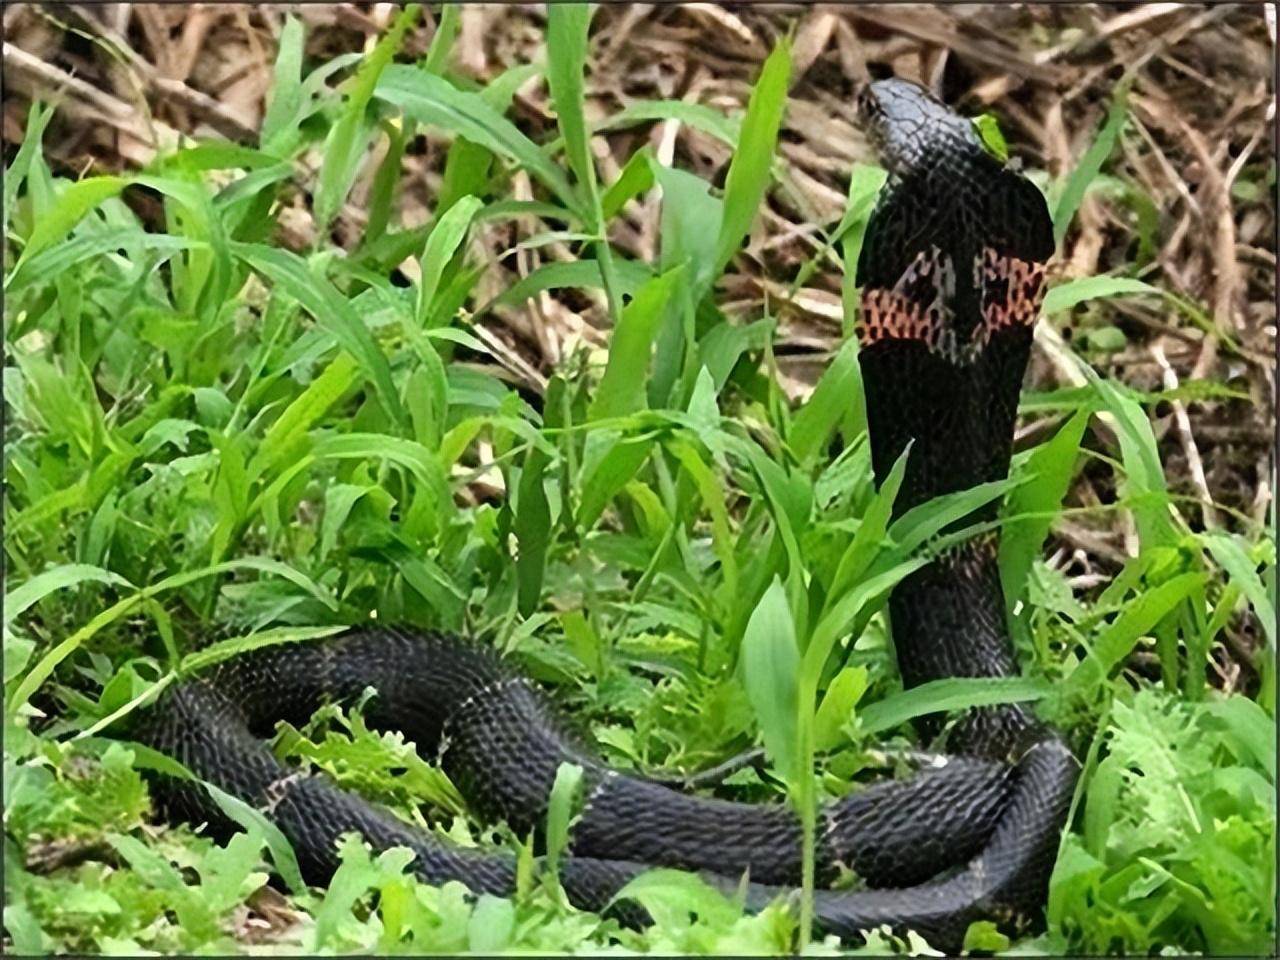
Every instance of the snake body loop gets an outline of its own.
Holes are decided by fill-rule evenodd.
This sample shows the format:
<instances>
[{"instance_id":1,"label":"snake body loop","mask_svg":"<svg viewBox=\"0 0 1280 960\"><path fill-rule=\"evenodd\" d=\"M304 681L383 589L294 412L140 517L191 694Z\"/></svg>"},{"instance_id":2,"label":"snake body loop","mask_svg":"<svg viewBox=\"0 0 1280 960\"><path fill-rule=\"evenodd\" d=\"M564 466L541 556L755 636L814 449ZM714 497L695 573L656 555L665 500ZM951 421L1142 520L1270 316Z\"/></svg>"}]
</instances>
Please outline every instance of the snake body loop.
<instances>
[{"instance_id":1,"label":"snake body loop","mask_svg":"<svg viewBox=\"0 0 1280 960\"><path fill-rule=\"evenodd\" d=\"M508 854L457 847L317 777L281 765L261 740L280 719L303 723L323 702L352 702L373 687L364 715L370 727L400 730L425 754L434 755L476 811L525 832L541 830L557 769L565 760L582 766L587 797L559 875L570 901L585 909L616 912L625 923L645 923L643 909L612 897L632 878L655 865L695 870L730 894L748 874L747 908L759 909L800 882L801 827L784 805L748 805L691 795L610 768L571 733L537 688L483 649L447 636L378 628L353 630L325 641L267 647L230 660L170 691L152 712L140 738L184 763L196 775L268 812L293 844L306 879L323 884L337 867L337 839L354 830L377 850L402 844L416 852L412 868L428 882L463 881L474 893L512 894L516 860ZM871 84L859 100L891 178L870 221L858 268L864 303L858 332L874 473L880 483L910 443L905 475L894 510L898 516L932 498L1006 476L1016 405L1053 240L1044 200L1032 185L987 154L968 123L914 85L894 80ZM818 891L814 910L819 927L850 939L881 925L916 930L941 949L958 950L970 922L984 918L1014 929L1036 922L1079 767L1059 737L1017 706L975 709L945 735L950 755L942 766L858 791L820 812L816 874L823 885L852 870L865 889ZM896 658L906 687L944 677L1016 675L997 563L998 537L990 533L949 548L894 589L889 606ZM223 817L200 786L169 779L159 793L170 815L220 824ZM926 738L940 733L939 717L918 723ZM994 504L979 512L979 519L995 517Z\"/></svg>"}]
</instances>

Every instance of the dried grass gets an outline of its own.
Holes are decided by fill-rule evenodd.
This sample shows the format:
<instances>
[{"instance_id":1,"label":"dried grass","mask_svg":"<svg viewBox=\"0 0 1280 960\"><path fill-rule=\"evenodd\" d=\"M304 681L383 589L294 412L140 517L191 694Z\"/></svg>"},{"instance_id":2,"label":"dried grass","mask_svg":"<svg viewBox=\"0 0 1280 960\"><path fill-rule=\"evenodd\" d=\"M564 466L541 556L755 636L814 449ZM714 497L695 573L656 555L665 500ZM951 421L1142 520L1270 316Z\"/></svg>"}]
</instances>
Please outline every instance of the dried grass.
<instances>
[{"instance_id":1,"label":"dried grass","mask_svg":"<svg viewBox=\"0 0 1280 960\"><path fill-rule=\"evenodd\" d=\"M722 285L727 309L756 318L768 305L783 321L778 361L789 389L803 393L839 336L839 276L827 269L788 297L797 270L820 246L813 224L832 225L841 214L850 164L867 158L867 146L851 112L851 93L866 75L893 73L925 82L969 112L995 111L1016 155L1058 177L1071 169L1091 140L1117 83L1127 71L1133 77L1131 132L1107 170L1147 194L1159 212L1153 255L1141 275L1203 307L1212 321L1208 331L1158 305L1117 302L1056 318L1033 362L1031 383L1042 390L1069 384L1051 343L1078 341L1100 323L1123 330L1128 347L1094 360L1101 372L1146 390L1207 378L1249 390L1251 401L1170 403L1155 410L1155 426L1173 490L1202 502L1205 525L1225 522L1215 503L1262 520L1270 504L1275 401L1275 203L1264 176L1274 165L1274 24L1263 5L1146 4L1120 10L1100 5L732 6L698 5L605 5L597 12L588 89L588 114L601 118L640 98L680 98L727 111L741 110L764 57L777 39L794 28L796 72L780 149L790 171ZM30 96L58 97L64 105L47 138L49 155L67 174L136 168L182 136L251 140L262 117L278 33L291 8L308 24L308 56L318 59L367 48L397 12L392 4L12 5L5 10L3 128L10 156L20 141ZM567 292L481 318L487 340L503 348L533 384L580 343L604 344L602 300ZM465 6L451 67L480 81L540 56L545 12L538 5ZM1139 226L1126 207L1093 193L1055 264L1056 279L1131 268L1139 245ZM722 178L729 151L704 133L670 121L599 136L594 144L606 182L641 143L650 142L660 157L713 179ZM1056 560L1073 575L1088 576L1124 561L1125 528L1065 523ZM408 226L427 220L438 185L446 140L433 134L406 153L400 218ZM637 257L652 258L657 240L657 197L629 205L614 234L618 247ZM517 94L511 115L534 138L551 136L555 121L542 82L534 80ZM546 259L569 259L569 248L553 244L493 263L481 291L499 291ZM280 242L299 247L310 240L310 213L302 196L284 219ZM1086 470L1073 497L1081 504L1107 499L1108 472ZM495 227L484 239L494 257L540 225L530 222L517 233ZM435 28L431 16L408 39L408 54L424 52ZM345 238L362 217L356 201L335 235Z\"/></svg>"}]
</instances>

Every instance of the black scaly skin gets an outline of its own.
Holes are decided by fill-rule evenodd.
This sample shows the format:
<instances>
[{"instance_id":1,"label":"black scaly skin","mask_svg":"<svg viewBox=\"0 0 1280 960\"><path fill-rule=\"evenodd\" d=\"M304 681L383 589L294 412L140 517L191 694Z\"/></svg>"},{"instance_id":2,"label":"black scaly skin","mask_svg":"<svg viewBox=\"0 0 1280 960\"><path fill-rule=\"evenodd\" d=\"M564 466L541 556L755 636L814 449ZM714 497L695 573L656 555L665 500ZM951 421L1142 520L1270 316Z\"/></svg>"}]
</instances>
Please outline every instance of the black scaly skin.
<instances>
[{"instance_id":1,"label":"black scaly skin","mask_svg":"<svg viewBox=\"0 0 1280 960\"><path fill-rule=\"evenodd\" d=\"M744 804L683 795L666 786L612 770L574 736L536 688L501 663L491 652L446 636L379 628L353 631L321 642L269 647L232 659L178 689L143 737L230 793L249 792L252 802L270 803L279 791L288 796L297 781L273 760L237 761L237 751L271 733L277 720L302 723L325 701L355 702L369 686L378 692L363 709L371 728L401 730L425 756L435 756L478 813L525 833L543 828L549 792L562 761L582 765L589 795L573 833L573 854L735 874L749 870L753 879L772 884L795 884L800 878L800 825L788 807ZM995 829L1007 797L1011 773L1007 765L978 758L956 758L909 781L879 783L830 806L823 816L818 859L824 879L833 880L841 863L875 886L905 886L933 877L940 863L957 862L977 852ZM165 798L176 813L208 815L201 789L189 789Z\"/></svg>"},{"instance_id":2,"label":"black scaly skin","mask_svg":"<svg viewBox=\"0 0 1280 960\"><path fill-rule=\"evenodd\" d=\"M148 718L138 738L177 758L199 776L268 812L293 844L308 882L325 884L337 865L336 840L357 831L377 850L404 844L415 851L413 869L428 882L461 880L477 893L511 894L516 882L513 856L458 847L316 777L281 765L261 741L280 719L303 723L322 702L352 702L374 687L364 715L372 728L401 730L426 756L434 755L480 815L506 819L516 831L540 831L557 768L564 760L582 765L588 796L559 875L570 900L583 909L612 911L630 925L647 921L642 909L609 901L628 880L654 865L693 869L731 895L748 872L747 905L753 910L794 889L800 875L800 826L788 808L697 798L609 768L571 733L536 688L485 651L455 638L373 627L321 641L269 647L238 657L170 691ZM1033 282L953 268L985 254L1040 265L1053 249L1040 193L983 153L966 122L910 84L888 81L872 85L862 98L893 179L871 221L858 274L864 289L863 366L874 469L881 482L908 440L914 441L896 511L900 513L934 496L1006 476L1018 390L1031 343L1026 309L1014 311L1018 322L987 323L1002 304L1029 301L1032 320L1039 300ZM818 926L848 939L882 924L918 931L941 950L958 951L970 921L990 918L1011 929L1036 922L1077 772L1077 763L1059 739L1018 708L974 711L948 741L955 754L940 767L859 791L821 811L817 851L818 877L825 884L848 866L870 890L817 892ZM907 687L943 676L1004 676L1016 673L995 562L997 541L989 536L951 550L898 586L890 602L897 657ZM169 814L230 829L202 788L165 779L156 791ZM923 326L902 323L912 304L939 307ZM939 286L939 263L950 260L956 280ZM929 271L912 267L922 250L935 264ZM993 332L965 347L985 323Z\"/></svg>"}]
</instances>

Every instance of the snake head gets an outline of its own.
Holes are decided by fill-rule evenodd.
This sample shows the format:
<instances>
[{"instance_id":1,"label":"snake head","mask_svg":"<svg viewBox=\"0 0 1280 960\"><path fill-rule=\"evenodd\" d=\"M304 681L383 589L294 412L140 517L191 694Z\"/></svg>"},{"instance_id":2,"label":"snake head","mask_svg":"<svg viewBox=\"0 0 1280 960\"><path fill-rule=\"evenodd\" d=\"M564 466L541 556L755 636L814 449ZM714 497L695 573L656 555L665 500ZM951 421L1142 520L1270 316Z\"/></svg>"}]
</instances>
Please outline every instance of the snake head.
<instances>
[{"instance_id":1,"label":"snake head","mask_svg":"<svg viewBox=\"0 0 1280 960\"><path fill-rule=\"evenodd\" d=\"M855 94L855 110L882 163L891 174L901 176L951 156L966 156L969 150L982 148L969 120L958 115L928 91L914 83L898 78L870 82Z\"/></svg>"}]
</instances>

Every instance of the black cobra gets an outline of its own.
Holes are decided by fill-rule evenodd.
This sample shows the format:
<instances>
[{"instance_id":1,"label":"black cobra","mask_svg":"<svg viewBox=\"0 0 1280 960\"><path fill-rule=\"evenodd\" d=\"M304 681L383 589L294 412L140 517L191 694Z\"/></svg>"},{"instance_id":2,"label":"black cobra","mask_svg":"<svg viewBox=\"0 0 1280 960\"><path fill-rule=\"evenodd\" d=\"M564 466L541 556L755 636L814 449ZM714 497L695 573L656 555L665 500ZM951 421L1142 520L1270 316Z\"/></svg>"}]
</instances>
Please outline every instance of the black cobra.
<instances>
[{"instance_id":1,"label":"black cobra","mask_svg":"<svg viewBox=\"0 0 1280 960\"><path fill-rule=\"evenodd\" d=\"M278 720L303 721L323 702L355 700L371 686L377 693L364 709L370 726L402 730L423 752L433 753L479 814L504 819L519 832L541 829L556 771L565 760L582 766L587 793L560 876L570 901L587 910L613 910L629 923L647 920L639 906L610 902L626 881L655 865L695 870L728 892L748 873L747 908L756 909L794 888L800 878L801 825L785 805L746 805L691 795L611 769L566 728L537 689L485 650L454 638L378 628L358 629L322 642L268 647L234 659L171 690L153 712L140 736L218 786L267 811L293 843L306 879L324 884L337 867L336 839L357 831L377 850L404 844L416 853L412 868L429 883L460 879L475 893L511 894L515 885L515 859L509 854L456 847L317 777L282 766L261 740ZM1053 240L1044 200L1033 186L986 153L969 123L912 84L894 80L872 84L859 99L892 177L869 223L858 272L865 296L859 336L874 472L881 483L909 441L913 441L895 510L898 514L934 496L1006 476L1016 403ZM817 878L825 885L847 867L863 880L863 890L818 890L814 913L821 929L851 938L880 925L916 930L940 948L957 950L970 922L984 918L1017 929L1040 914L1078 767L1062 740L1017 706L973 709L946 735L947 761L904 780L875 784L823 809L817 839ZM951 548L896 587L889 604L896 654L905 686L951 676L1006 676L1016 673L996 563L996 538L987 534ZM172 815L217 823L221 816L202 788L169 780L160 793ZM939 718L924 718L921 733L936 736Z\"/></svg>"}]
</instances>

